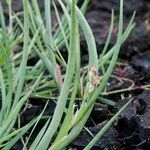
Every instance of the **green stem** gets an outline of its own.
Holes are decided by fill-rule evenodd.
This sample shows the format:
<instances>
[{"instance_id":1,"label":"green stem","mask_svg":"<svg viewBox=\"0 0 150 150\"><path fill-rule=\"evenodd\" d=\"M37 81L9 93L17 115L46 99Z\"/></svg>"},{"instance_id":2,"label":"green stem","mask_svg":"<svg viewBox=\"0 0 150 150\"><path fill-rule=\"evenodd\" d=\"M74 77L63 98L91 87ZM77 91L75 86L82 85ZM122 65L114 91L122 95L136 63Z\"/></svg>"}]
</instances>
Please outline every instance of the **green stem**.
<instances>
[{"instance_id":1,"label":"green stem","mask_svg":"<svg viewBox=\"0 0 150 150\"><path fill-rule=\"evenodd\" d=\"M72 6L71 17L72 18L71 23L71 29L70 46L70 50L69 54L68 63L66 74L64 81L64 83L61 90L60 95L58 99L57 105L55 109L53 117L51 122L50 125L45 133L36 149L39 150L44 149L42 150L46 150L48 147L49 143L50 143L52 138L56 132L61 120L62 116L64 112L67 100L67 99L69 92L73 77L74 73L75 65L75 52L77 47L76 36L77 23L76 21L75 4L75 0L73 0Z\"/></svg>"}]
</instances>

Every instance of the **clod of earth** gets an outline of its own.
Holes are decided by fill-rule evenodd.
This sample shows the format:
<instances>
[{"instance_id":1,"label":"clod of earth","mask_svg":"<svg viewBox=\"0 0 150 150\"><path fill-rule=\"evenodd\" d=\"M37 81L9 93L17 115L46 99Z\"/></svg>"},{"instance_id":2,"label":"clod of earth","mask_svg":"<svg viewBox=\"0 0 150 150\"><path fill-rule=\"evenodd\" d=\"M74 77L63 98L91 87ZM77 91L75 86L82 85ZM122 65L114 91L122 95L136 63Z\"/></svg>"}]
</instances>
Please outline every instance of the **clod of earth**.
<instances>
[{"instance_id":1,"label":"clod of earth","mask_svg":"<svg viewBox=\"0 0 150 150\"><path fill-rule=\"evenodd\" d=\"M149 145L150 129L150 100L149 102L150 96L150 92L148 91L144 91L143 93L135 97L133 103L130 104L126 111L123 112L122 116L119 120L116 125L116 129L119 131L119 135L120 139L124 144L124 146L131 146L147 148L148 143ZM122 100L117 104L118 109L128 100Z\"/></svg>"},{"instance_id":2,"label":"clod of earth","mask_svg":"<svg viewBox=\"0 0 150 150\"><path fill-rule=\"evenodd\" d=\"M145 52L141 54L140 54L137 56L133 57L132 62L133 66L138 70L146 74L147 77L150 77L150 52L148 51L146 52Z\"/></svg>"}]
</instances>

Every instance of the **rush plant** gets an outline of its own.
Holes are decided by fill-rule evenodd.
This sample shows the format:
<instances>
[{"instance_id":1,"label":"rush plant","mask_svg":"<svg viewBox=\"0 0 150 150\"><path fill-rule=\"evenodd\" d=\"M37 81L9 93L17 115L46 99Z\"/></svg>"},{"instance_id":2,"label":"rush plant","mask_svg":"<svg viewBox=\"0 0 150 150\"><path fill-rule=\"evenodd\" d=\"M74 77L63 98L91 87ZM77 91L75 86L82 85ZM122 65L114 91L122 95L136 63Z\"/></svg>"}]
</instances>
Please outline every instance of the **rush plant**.
<instances>
[{"instance_id":1,"label":"rush plant","mask_svg":"<svg viewBox=\"0 0 150 150\"><path fill-rule=\"evenodd\" d=\"M114 102L104 99L102 94L104 91L115 66L122 44L125 42L135 25L134 21L135 13L133 15L126 29L123 28L123 0L120 0L120 7L118 33L116 42L110 50L109 47L114 25L114 12L112 9L111 24L107 40L100 56L98 56L94 37L90 27L84 16L87 7L90 0L84 0L82 7L78 8L76 0L57 0L57 5L54 1L48 0L44 0L44 16L40 11L37 0L31 0L31 3L27 0L22 0L23 4L23 12L19 13L12 12L11 5L12 1L8 0L9 16L9 24L6 25L5 19L2 7L0 3L0 88L1 92L0 103L0 148L3 150L8 150L12 148L17 141L21 139L23 142L23 149L36 150L61 150L66 148L80 133L88 119L95 103L98 99L109 105L114 105ZM28 104L30 98L39 99L47 102L41 114L28 123L24 126L20 126L19 119L22 111ZM127 104L116 113L106 124L93 139L84 149L89 150L118 117L131 101L131 99ZM81 64L80 41L80 34L79 29L83 33L87 45L87 49L89 60L86 65ZM43 114L48 103L53 100L57 103L52 117L49 115L45 117ZM38 123L43 118L46 122L35 138L31 142L30 140L32 133ZM57 18L58 26L53 33L52 18L52 12L54 10ZM31 132L26 140L23 139L25 132L26 134L30 128ZM62 49L66 50L68 59L65 60ZM60 17L58 9L58 4L64 15ZM22 44L23 46L15 53L16 48ZM34 57L38 60L33 63L32 61ZM105 65L107 61L110 64ZM30 66L28 62L32 62Z\"/></svg>"}]
</instances>

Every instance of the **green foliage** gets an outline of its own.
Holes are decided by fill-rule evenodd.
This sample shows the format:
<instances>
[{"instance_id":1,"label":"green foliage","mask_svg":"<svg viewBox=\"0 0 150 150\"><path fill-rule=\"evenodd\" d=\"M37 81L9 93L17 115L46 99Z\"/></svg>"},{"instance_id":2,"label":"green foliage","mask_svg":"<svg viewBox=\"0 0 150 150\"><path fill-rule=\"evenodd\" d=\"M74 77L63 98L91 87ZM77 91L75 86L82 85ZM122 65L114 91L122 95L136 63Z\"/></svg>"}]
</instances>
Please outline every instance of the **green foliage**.
<instances>
[{"instance_id":1,"label":"green foliage","mask_svg":"<svg viewBox=\"0 0 150 150\"><path fill-rule=\"evenodd\" d=\"M116 63L121 46L125 41L134 27L135 25L134 21L135 12L133 15L126 29L123 31L123 0L120 0L120 5L119 28L117 40L113 47L109 49L109 43L111 39L114 22L114 11L112 11L112 17L109 34L103 50L100 56L98 57L95 41L92 31L83 14L85 13L89 2L89 0L85 0L81 8L78 8L76 4L77 0L66 0L64 1L58 0L58 3L64 15L60 17L57 5L49 0L44 0L45 8L44 19L38 5L37 0L32 0L31 3L27 0L22 0L23 4L23 12L16 14L12 12L11 1L8 1L9 15L9 24L7 27L6 25L2 7L0 3L0 91L1 95L0 100L0 149L7 150L11 149L16 142L21 139L23 142L23 150L27 149L27 146L33 131L41 119L45 119L46 123L33 140L29 148L31 150L59 150L66 148L78 135L80 133L89 117L96 100L98 100L109 105L114 105L114 102L103 98L102 94L112 73ZM24 126L20 125L19 119L22 113L22 109L25 109L29 102L30 97L31 98L43 100L55 100L56 106L53 116L43 116L44 111L46 108L49 101L47 101L46 105L42 113ZM93 139L85 149L87 150L92 148L95 143L106 131L128 105L128 102L104 127ZM80 43L80 29L82 31L86 41L89 59L86 65L81 64ZM58 22L58 26L54 34L53 32L52 19L52 9L55 11ZM32 127L32 132L25 141L23 137ZM64 59L62 48L68 52L68 59ZM27 64L34 58L38 60L32 65ZM79 104L78 108L76 108L76 104L77 100ZM19 45L20 49L15 52ZM105 65L106 61L108 63L107 68ZM20 15L24 18L22 22ZM99 72L103 73L100 77Z\"/></svg>"}]
</instances>

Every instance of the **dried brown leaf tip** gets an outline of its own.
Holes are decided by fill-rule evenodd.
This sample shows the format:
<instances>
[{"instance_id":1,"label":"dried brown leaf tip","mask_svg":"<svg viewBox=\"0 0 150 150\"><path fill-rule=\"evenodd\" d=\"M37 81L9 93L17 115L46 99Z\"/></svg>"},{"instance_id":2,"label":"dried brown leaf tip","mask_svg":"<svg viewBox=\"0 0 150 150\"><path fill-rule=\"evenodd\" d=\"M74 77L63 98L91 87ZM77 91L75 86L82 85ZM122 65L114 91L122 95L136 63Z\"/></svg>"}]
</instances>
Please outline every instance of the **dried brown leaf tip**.
<instances>
[{"instance_id":1,"label":"dried brown leaf tip","mask_svg":"<svg viewBox=\"0 0 150 150\"><path fill-rule=\"evenodd\" d=\"M55 73L56 81L59 87L59 89L61 89L63 82L63 78L60 67L58 64L55 69Z\"/></svg>"},{"instance_id":2,"label":"dried brown leaf tip","mask_svg":"<svg viewBox=\"0 0 150 150\"><path fill-rule=\"evenodd\" d=\"M94 65L90 68L89 73L89 82L95 87L99 84L102 79L102 76L99 76L96 69L95 65Z\"/></svg>"},{"instance_id":3,"label":"dried brown leaf tip","mask_svg":"<svg viewBox=\"0 0 150 150\"><path fill-rule=\"evenodd\" d=\"M93 92L102 79L103 77L98 75L97 71L95 66L94 65L89 69L88 76L88 81L85 88L84 93L84 99L86 99L89 95L89 94Z\"/></svg>"}]
</instances>

